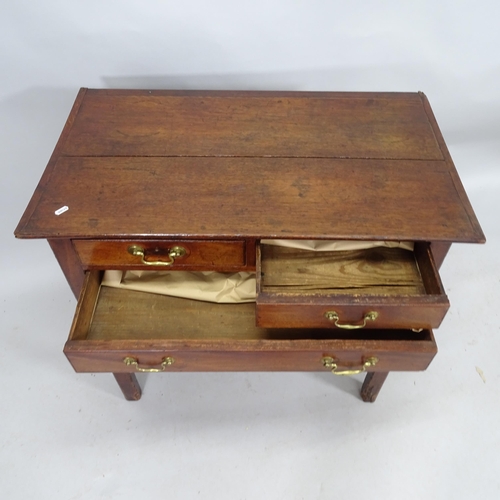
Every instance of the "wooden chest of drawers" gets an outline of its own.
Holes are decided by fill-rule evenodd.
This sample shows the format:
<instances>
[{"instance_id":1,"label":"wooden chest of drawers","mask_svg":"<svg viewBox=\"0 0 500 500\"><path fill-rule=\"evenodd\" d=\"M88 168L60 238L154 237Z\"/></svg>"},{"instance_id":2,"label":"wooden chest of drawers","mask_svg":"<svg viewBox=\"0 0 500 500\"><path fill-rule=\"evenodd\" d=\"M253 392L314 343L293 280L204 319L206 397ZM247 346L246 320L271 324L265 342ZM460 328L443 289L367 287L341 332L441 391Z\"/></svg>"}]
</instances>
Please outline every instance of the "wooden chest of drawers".
<instances>
[{"instance_id":1,"label":"wooden chest of drawers","mask_svg":"<svg viewBox=\"0 0 500 500\"><path fill-rule=\"evenodd\" d=\"M484 238L426 98L422 93L334 93L80 90L58 144L15 233L18 238L47 238L79 303L65 352L77 372L113 372L127 399L139 399L141 393L134 372L139 371L299 371L330 370L337 375L368 372L361 393L364 401L374 401L389 371L424 370L438 351L431 328L439 327L449 305L437 271L452 242L484 243ZM222 304L101 286L103 270L166 270L173 271L256 272L255 303ZM280 246L295 242L376 242L373 248L319 252ZM413 244L413 250L389 248L401 241Z\"/></svg>"}]
</instances>

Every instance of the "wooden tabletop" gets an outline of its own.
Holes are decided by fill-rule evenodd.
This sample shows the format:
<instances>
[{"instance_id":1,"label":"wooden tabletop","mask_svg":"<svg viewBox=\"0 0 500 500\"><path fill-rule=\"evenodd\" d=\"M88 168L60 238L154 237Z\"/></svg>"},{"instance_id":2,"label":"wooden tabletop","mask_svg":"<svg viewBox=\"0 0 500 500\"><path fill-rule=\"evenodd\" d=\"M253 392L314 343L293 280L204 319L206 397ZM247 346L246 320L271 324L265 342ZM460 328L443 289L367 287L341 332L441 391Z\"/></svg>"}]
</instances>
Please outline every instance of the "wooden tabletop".
<instances>
[{"instance_id":1,"label":"wooden tabletop","mask_svg":"<svg viewBox=\"0 0 500 500\"><path fill-rule=\"evenodd\" d=\"M17 229L15 236L29 238L67 238L150 237L235 238L375 239L480 242L485 240L425 96L420 93L340 93L81 90L68 121L39 185ZM57 216L54 212L65 205L69 210Z\"/></svg>"}]
</instances>

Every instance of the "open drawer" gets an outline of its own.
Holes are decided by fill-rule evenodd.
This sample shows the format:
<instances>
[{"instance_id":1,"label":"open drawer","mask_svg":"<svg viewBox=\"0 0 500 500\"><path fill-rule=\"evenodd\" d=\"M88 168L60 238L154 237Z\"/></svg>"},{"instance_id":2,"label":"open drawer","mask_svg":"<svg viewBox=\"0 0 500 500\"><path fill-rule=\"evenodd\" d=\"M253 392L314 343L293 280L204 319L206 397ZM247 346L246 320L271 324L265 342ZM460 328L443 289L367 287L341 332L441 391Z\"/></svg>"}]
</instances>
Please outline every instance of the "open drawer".
<instances>
[{"instance_id":1,"label":"open drawer","mask_svg":"<svg viewBox=\"0 0 500 500\"><path fill-rule=\"evenodd\" d=\"M262 244L257 246L257 291L256 310L257 326L267 328L338 328L352 331L360 328L381 329L389 328L406 329L419 329L438 328L448 309L449 305L428 243L417 243L413 252L399 248L378 247L362 250L315 252Z\"/></svg>"},{"instance_id":2,"label":"open drawer","mask_svg":"<svg viewBox=\"0 0 500 500\"><path fill-rule=\"evenodd\" d=\"M218 304L101 286L101 271L89 271L86 276L69 338L63 350L77 372L194 371L320 371L333 369L337 371L377 371L384 372L396 370L411 371L424 370L438 351L431 329L417 333L407 330L364 330L349 332L333 329L268 329L255 327L255 307L254 303L236 304Z\"/></svg>"}]
</instances>

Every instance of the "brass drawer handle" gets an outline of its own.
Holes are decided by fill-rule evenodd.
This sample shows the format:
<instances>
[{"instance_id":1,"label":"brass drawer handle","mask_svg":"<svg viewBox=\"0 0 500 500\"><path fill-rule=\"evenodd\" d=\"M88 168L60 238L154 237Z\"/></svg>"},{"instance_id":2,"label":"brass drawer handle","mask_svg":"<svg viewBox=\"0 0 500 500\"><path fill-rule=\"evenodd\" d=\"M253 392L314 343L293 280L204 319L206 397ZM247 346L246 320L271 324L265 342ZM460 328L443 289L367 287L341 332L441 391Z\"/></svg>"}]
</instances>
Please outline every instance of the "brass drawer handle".
<instances>
[{"instance_id":1,"label":"brass drawer handle","mask_svg":"<svg viewBox=\"0 0 500 500\"><path fill-rule=\"evenodd\" d=\"M351 369L345 370L338 370L337 360L328 356L322 358L323 367L330 369L333 374L341 376L358 374L366 371L366 369L374 366L379 362L378 358L373 356L366 359L360 368Z\"/></svg>"},{"instance_id":2,"label":"brass drawer handle","mask_svg":"<svg viewBox=\"0 0 500 500\"><path fill-rule=\"evenodd\" d=\"M170 266L174 264L176 258L184 256L186 253L186 249L180 246L175 246L169 249L168 253L169 261L150 261L146 260L145 249L138 245L132 245L128 247L128 252L132 255L141 257L141 262L146 265L155 266Z\"/></svg>"},{"instance_id":3,"label":"brass drawer handle","mask_svg":"<svg viewBox=\"0 0 500 500\"><path fill-rule=\"evenodd\" d=\"M358 325L349 324L345 324L339 323L340 318L337 312L333 311L329 311L325 313L325 317L329 320L334 322L335 326L339 328L351 330L364 328L368 321L374 321L378 317L378 313L374 311L371 311L365 314L363 318L363 323Z\"/></svg>"},{"instance_id":4,"label":"brass drawer handle","mask_svg":"<svg viewBox=\"0 0 500 500\"><path fill-rule=\"evenodd\" d=\"M136 371L143 372L161 372L165 371L166 367L172 365L174 362L174 357L169 357L163 358L161 365L158 368L152 367L145 368L140 366L138 360L132 357L127 357L122 361L128 366L135 366Z\"/></svg>"}]
</instances>

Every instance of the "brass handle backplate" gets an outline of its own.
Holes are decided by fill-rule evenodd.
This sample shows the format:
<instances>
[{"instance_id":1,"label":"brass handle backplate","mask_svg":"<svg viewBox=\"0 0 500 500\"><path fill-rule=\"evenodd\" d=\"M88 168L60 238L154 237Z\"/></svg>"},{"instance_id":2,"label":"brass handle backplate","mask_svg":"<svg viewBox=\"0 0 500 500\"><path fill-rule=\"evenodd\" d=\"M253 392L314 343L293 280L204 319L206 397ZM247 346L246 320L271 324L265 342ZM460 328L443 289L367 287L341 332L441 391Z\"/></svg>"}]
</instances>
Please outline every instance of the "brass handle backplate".
<instances>
[{"instance_id":1,"label":"brass handle backplate","mask_svg":"<svg viewBox=\"0 0 500 500\"><path fill-rule=\"evenodd\" d=\"M131 255L141 257L141 263L146 265L153 266L170 266L174 264L176 258L184 256L186 253L186 249L180 246L175 246L170 249L168 249L167 253L168 261L164 261L158 260L154 261L146 260L146 252L144 248L138 245L132 245L128 247L128 251Z\"/></svg>"},{"instance_id":2,"label":"brass handle backplate","mask_svg":"<svg viewBox=\"0 0 500 500\"><path fill-rule=\"evenodd\" d=\"M132 357L127 357L122 361L128 366L135 366L136 371L143 372L161 372L165 371L166 367L171 365L175 362L173 357L167 357L163 358L162 362L159 367L144 367L140 366L138 360Z\"/></svg>"},{"instance_id":3,"label":"brass handle backplate","mask_svg":"<svg viewBox=\"0 0 500 500\"><path fill-rule=\"evenodd\" d=\"M335 326L342 329L346 329L351 330L364 328L368 321L374 321L378 317L378 313L374 311L371 311L365 314L363 318L363 322L360 324L353 324L339 323L340 319L339 314L335 311L327 311L324 315L327 319L334 322Z\"/></svg>"},{"instance_id":4,"label":"brass handle backplate","mask_svg":"<svg viewBox=\"0 0 500 500\"><path fill-rule=\"evenodd\" d=\"M338 369L338 361L332 357L328 356L322 357L322 362L323 366L331 370L333 374L341 376L358 374L364 372L369 368L375 366L379 361L377 357L372 356L365 359L362 364L359 368L355 367L351 369L341 370Z\"/></svg>"}]
</instances>

